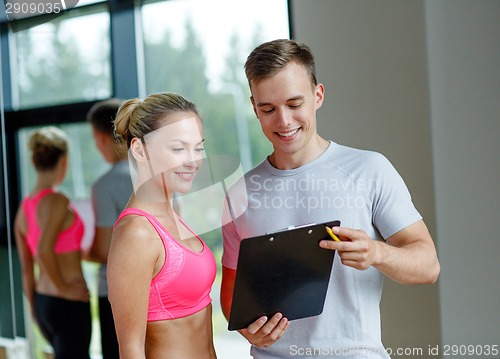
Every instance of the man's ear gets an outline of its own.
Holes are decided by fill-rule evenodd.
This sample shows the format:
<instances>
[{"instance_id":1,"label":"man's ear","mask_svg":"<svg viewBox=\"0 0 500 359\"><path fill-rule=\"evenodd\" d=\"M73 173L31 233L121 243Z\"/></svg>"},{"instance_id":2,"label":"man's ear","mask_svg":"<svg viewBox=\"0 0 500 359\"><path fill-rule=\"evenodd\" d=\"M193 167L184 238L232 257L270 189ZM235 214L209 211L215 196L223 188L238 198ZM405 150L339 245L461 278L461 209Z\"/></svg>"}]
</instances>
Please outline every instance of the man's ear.
<instances>
[{"instance_id":1,"label":"man's ear","mask_svg":"<svg viewBox=\"0 0 500 359\"><path fill-rule=\"evenodd\" d=\"M253 96L250 96L250 100L252 104L253 110L258 120L259 117L258 114L255 104L255 102Z\"/></svg>"},{"instance_id":2,"label":"man's ear","mask_svg":"<svg viewBox=\"0 0 500 359\"><path fill-rule=\"evenodd\" d=\"M65 155L61 156L60 160L59 165L64 168L67 168L68 164L68 156L67 154L63 154Z\"/></svg>"},{"instance_id":3,"label":"man's ear","mask_svg":"<svg viewBox=\"0 0 500 359\"><path fill-rule=\"evenodd\" d=\"M106 136L104 132L103 131L95 130L94 132L94 136L97 147L102 150L106 145Z\"/></svg>"},{"instance_id":4,"label":"man's ear","mask_svg":"<svg viewBox=\"0 0 500 359\"><path fill-rule=\"evenodd\" d=\"M132 155L137 162L145 162L148 160L146 150L145 152L144 144L141 140L135 137L134 137L131 142L130 146L130 150L132 154Z\"/></svg>"},{"instance_id":5,"label":"man's ear","mask_svg":"<svg viewBox=\"0 0 500 359\"><path fill-rule=\"evenodd\" d=\"M103 139L103 132L95 129L93 129L93 135L97 143L101 143Z\"/></svg>"},{"instance_id":6,"label":"man's ear","mask_svg":"<svg viewBox=\"0 0 500 359\"><path fill-rule=\"evenodd\" d=\"M318 109L322 106L324 99L325 93L325 89L323 85L324 84L318 83L315 89L316 109Z\"/></svg>"}]
</instances>

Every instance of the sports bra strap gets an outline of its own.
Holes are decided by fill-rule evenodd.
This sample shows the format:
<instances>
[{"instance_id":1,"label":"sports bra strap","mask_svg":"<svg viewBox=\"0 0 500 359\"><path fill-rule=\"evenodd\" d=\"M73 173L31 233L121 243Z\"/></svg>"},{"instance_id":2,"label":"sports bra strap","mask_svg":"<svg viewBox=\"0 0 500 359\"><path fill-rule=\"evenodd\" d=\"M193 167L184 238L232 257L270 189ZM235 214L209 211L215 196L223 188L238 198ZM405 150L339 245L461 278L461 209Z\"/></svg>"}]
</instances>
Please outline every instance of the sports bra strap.
<instances>
[{"instance_id":1,"label":"sports bra strap","mask_svg":"<svg viewBox=\"0 0 500 359\"><path fill-rule=\"evenodd\" d=\"M139 215L147 217L152 217L150 214L140 209L136 208L127 208L122 211L117 220L117 222L125 216L128 215L132 214Z\"/></svg>"},{"instance_id":2,"label":"sports bra strap","mask_svg":"<svg viewBox=\"0 0 500 359\"><path fill-rule=\"evenodd\" d=\"M155 217L147 212L137 208L127 208L123 210L115 223L115 225L124 217L128 215L139 215L147 218L148 220L153 226L158 233L163 232L168 233Z\"/></svg>"}]
</instances>

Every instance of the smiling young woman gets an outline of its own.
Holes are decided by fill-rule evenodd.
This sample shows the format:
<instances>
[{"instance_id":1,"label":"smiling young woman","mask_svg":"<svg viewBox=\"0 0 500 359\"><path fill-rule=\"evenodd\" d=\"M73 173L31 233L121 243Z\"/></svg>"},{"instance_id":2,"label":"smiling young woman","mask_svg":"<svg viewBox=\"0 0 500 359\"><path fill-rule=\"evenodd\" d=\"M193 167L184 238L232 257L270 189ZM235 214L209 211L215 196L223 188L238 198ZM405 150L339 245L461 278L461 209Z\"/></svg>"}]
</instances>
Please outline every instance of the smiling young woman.
<instances>
[{"instance_id":1,"label":"smiling young woman","mask_svg":"<svg viewBox=\"0 0 500 359\"><path fill-rule=\"evenodd\" d=\"M173 93L159 93L148 96L144 101L137 99L128 100L120 107L115 122L115 132L128 144L130 164L133 175L134 192L114 227L108 261L108 278L109 296L115 320L121 358L215 358L212 328L212 310L210 292L215 276L216 266L213 254L201 238L194 233L175 212L173 206L174 193L188 192L200 167L204 149L203 145L202 124L195 105L181 96Z\"/></svg>"}]
</instances>

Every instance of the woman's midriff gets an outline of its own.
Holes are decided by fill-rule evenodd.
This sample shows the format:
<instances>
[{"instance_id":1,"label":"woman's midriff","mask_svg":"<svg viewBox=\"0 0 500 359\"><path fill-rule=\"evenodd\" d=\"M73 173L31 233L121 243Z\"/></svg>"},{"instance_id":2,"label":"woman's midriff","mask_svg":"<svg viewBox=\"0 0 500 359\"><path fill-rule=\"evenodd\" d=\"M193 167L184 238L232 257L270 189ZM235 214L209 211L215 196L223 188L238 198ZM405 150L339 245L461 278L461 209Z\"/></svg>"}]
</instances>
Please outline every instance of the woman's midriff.
<instances>
[{"instance_id":1,"label":"woman's midriff","mask_svg":"<svg viewBox=\"0 0 500 359\"><path fill-rule=\"evenodd\" d=\"M153 322L148 322L146 337L146 357L155 359L174 358L178 359L189 358L211 359L216 358L213 342L212 319L212 306L210 305L198 312L190 316L176 319Z\"/></svg>"},{"instance_id":2,"label":"woman's midriff","mask_svg":"<svg viewBox=\"0 0 500 359\"><path fill-rule=\"evenodd\" d=\"M60 254L56 254L56 260L60 269L60 273L63 279L66 283L81 282L83 286L85 282L81 265L81 252L78 251ZM38 276L36 291L41 294L56 296L58 296L58 292L54 284L48 275L40 268L39 278Z\"/></svg>"}]
</instances>

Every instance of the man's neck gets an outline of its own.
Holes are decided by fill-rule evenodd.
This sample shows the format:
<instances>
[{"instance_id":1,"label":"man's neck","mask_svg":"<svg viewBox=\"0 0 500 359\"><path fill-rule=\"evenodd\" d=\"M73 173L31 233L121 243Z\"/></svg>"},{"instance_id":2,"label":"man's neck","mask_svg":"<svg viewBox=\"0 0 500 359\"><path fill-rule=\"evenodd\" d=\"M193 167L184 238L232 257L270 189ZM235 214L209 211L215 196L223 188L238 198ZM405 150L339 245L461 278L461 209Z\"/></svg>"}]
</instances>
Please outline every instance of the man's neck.
<instances>
[{"instance_id":1,"label":"man's neck","mask_svg":"<svg viewBox=\"0 0 500 359\"><path fill-rule=\"evenodd\" d=\"M297 152L292 153L288 153L281 151L275 149L268 159L272 166L278 169L283 170L289 170L293 169L298 168L306 164L311 162L323 154L329 146L329 141L326 140L319 136L315 142L310 144L306 147Z\"/></svg>"}]
</instances>

